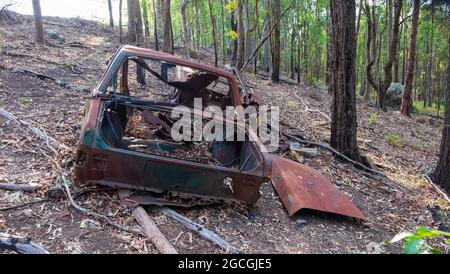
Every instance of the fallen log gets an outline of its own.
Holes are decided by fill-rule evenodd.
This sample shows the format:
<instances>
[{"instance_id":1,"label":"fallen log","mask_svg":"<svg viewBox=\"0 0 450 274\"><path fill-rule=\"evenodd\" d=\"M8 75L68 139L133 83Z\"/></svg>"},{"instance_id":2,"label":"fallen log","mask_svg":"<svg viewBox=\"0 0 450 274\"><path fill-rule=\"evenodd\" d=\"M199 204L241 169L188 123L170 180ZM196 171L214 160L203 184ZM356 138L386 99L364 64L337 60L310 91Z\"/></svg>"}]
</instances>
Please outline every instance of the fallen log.
<instances>
[{"instance_id":1,"label":"fallen log","mask_svg":"<svg viewBox=\"0 0 450 274\"><path fill-rule=\"evenodd\" d=\"M133 209L132 214L141 227L146 236L148 237L158 250L161 254L178 254L177 250L175 249L158 228L154 222L150 217L142 206L138 206Z\"/></svg>"},{"instance_id":2,"label":"fallen log","mask_svg":"<svg viewBox=\"0 0 450 274\"><path fill-rule=\"evenodd\" d=\"M135 219L141 227L146 236L150 239L159 252L163 254L179 254L176 250L166 238L162 232L159 229L152 219L147 213L143 207L136 203L128 199L132 193L128 190L122 189L118 191L118 192L121 203L127 206L132 208L132 214Z\"/></svg>"},{"instance_id":3,"label":"fallen log","mask_svg":"<svg viewBox=\"0 0 450 274\"><path fill-rule=\"evenodd\" d=\"M13 251L20 254L50 254L44 248L34 243L28 238L16 236L11 235L3 233L0 233L0 249L8 250Z\"/></svg>"},{"instance_id":4,"label":"fallen log","mask_svg":"<svg viewBox=\"0 0 450 274\"><path fill-rule=\"evenodd\" d=\"M4 183L0 183L0 189L12 191L19 191L32 192L39 188L41 186L35 185L28 185L20 184Z\"/></svg>"},{"instance_id":5,"label":"fallen log","mask_svg":"<svg viewBox=\"0 0 450 274\"><path fill-rule=\"evenodd\" d=\"M197 223L171 209L167 207L161 207L160 210L162 212L167 216L179 222L185 226L189 229L199 234L203 238L211 241L225 250L230 253L236 254L240 253L240 250L234 247L221 238L220 236Z\"/></svg>"}]
</instances>

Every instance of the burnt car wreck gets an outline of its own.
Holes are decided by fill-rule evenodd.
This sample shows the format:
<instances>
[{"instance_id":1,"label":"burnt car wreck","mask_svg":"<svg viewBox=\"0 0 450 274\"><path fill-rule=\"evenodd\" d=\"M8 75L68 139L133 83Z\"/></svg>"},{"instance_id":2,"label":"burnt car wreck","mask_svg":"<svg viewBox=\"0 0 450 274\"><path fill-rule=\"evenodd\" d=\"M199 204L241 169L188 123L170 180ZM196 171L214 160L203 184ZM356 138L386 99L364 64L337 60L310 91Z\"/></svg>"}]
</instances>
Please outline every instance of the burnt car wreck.
<instances>
[{"instance_id":1,"label":"burnt car wreck","mask_svg":"<svg viewBox=\"0 0 450 274\"><path fill-rule=\"evenodd\" d=\"M136 195L130 198L141 204L188 206L216 203L240 203L253 206L260 197L260 187L262 183L271 181L290 216L302 209L310 209L364 219L364 215L331 182L318 172L304 165L267 152L263 148L263 144L250 127L245 126L245 141L208 141L197 142L175 141L170 134L175 121L170 114L178 105L186 106L194 117L199 114L192 107L195 98L200 98L204 107L215 106L224 109L228 106L262 106L261 99L246 87L238 70L230 68L226 70L178 58L170 54L129 46L122 46L113 57L99 84L93 91L86 103L75 167L75 180L77 184L95 184L146 191L153 195ZM140 85L132 81L138 68L148 76L146 85Z\"/></svg>"}]
</instances>

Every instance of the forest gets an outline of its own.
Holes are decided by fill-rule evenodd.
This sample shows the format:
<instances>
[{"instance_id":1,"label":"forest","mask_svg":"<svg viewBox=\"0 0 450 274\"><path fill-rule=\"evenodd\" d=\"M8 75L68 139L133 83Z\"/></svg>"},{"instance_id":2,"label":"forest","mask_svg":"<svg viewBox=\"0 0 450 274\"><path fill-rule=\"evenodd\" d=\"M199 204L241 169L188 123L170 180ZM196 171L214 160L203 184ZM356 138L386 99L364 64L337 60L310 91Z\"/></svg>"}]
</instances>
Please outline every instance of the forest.
<instances>
[{"instance_id":1,"label":"forest","mask_svg":"<svg viewBox=\"0 0 450 274\"><path fill-rule=\"evenodd\" d=\"M0 93L4 95L0 102L0 252L37 253L404 253L410 254L449 253L450 167L450 0L95 0L91 6L103 19L51 16L46 13L47 0L30 0L30 15L16 13L14 1L0 1ZM110 119L108 113L120 113L119 103L126 107L126 126L117 127L109 120L110 134L100 122L96 130L119 138L142 154L143 120L167 142L175 146L173 140L162 136L173 123L157 107L151 117L147 100L168 99L167 89L179 90L168 102L186 102L180 81L168 79L167 70L191 67L199 74L233 77L237 83L237 92L245 94L242 104L279 106L280 144L275 152L268 154L271 171L266 170L267 159L261 161L266 181L259 182L258 198L245 197L252 205L201 200L208 192L198 192L196 207L180 206L184 187L176 184L162 195L149 187L126 187L129 182L121 177L112 185L114 169L123 169L131 178L138 173L130 157L120 164L105 160L113 154L101 154L98 139L86 134L96 97L104 85L106 93L119 91L119 100L105 105L105 114L93 120ZM214 153L215 143L193 142L181 153L176 149L154 153L159 156L204 164L237 171L253 176L259 167L256 163L252 174L244 169L258 157L247 152L248 143L236 145L236 166L226 166ZM146 170L136 181L147 176L191 184L194 177L185 167L172 169L163 175ZM295 178L306 191L314 193L325 182L320 195L306 194L279 181L280 176ZM228 172L223 181L233 195L240 195L239 183ZM120 65L121 78L111 72L121 55L134 54ZM293 210L285 200L298 194L301 211ZM330 209L331 200L342 195L347 207ZM204 169L199 183L205 184L217 176ZM211 92L220 81L216 79L213 85L203 79L205 91ZM91 183L98 180L97 187L77 183L77 176ZM307 195L313 195L315 207L305 202ZM86 162L94 167L86 171L79 167ZM131 107L142 116L130 116ZM223 105L238 104L231 99ZM91 140L91 147L86 148L86 139ZM102 165L109 165L101 176ZM154 170L163 170L160 162ZM104 84L110 73L112 81ZM134 47L153 50L142 51Z\"/></svg>"}]
</instances>

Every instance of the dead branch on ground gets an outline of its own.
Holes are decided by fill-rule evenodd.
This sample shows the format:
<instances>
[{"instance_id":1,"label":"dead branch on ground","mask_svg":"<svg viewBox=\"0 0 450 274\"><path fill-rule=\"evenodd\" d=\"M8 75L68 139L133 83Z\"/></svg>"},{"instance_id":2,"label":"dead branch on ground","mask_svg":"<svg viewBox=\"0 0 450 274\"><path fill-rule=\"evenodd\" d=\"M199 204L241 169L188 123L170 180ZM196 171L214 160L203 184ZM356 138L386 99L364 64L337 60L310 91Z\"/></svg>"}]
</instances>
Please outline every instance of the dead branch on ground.
<instances>
[{"instance_id":1,"label":"dead branch on ground","mask_svg":"<svg viewBox=\"0 0 450 274\"><path fill-rule=\"evenodd\" d=\"M3 233L0 233L0 249L4 249L8 250L13 251L20 254L48 254L48 252L42 247L34 243L28 238L16 236L11 235Z\"/></svg>"},{"instance_id":2,"label":"dead branch on ground","mask_svg":"<svg viewBox=\"0 0 450 274\"><path fill-rule=\"evenodd\" d=\"M162 207L158 209L169 217L179 222L185 226L189 229L199 234L203 238L211 241L222 248L228 252L235 254L240 253L240 250L234 247L221 238L220 236L197 223L171 209L167 207Z\"/></svg>"},{"instance_id":3,"label":"dead branch on ground","mask_svg":"<svg viewBox=\"0 0 450 274\"><path fill-rule=\"evenodd\" d=\"M0 189L12 191L18 191L33 192L39 188L41 186L35 185L16 184L8 183L0 183Z\"/></svg>"}]
</instances>

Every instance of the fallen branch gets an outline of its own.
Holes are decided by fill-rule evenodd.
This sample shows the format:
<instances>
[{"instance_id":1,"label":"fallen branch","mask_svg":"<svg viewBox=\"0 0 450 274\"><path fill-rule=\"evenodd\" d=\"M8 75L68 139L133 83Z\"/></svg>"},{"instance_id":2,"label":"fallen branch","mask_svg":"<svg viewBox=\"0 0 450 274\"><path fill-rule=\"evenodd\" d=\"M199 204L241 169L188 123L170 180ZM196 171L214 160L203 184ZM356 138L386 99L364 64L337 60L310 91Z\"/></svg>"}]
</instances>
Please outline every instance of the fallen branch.
<instances>
[{"instance_id":1,"label":"fallen branch","mask_svg":"<svg viewBox=\"0 0 450 274\"><path fill-rule=\"evenodd\" d=\"M141 227L146 236L151 240L160 253L165 254L178 254L177 250L174 248L164 235L158 228L152 219L148 215L145 210L142 206L138 206L133 209L132 213L134 217Z\"/></svg>"},{"instance_id":2,"label":"fallen branch","mask_svg":"<svg viewBox=\"0 0 450 274\"><path fill-rule=\"evenodd\" d=\"M325 149L331 152L335 155L344 160L351 163L355 166L361 169L377 175L390 181L382 181L382 183L392 188L396 189L400 189L406 192L406 188L392 181L383 173L377 170L368 167L362 164L351 159L345 155L339 152L330 146L327 145L322 143L314 142L300 139L290 134L283 132L282 134L288 138L292 139L300 143L308 145L311 145Z\"/></svg>"},{"instance_id":3,"label":"fallen branch","mask_svg":"<svg viewBox=\"0 0 450 274\"><path fill-rule=\"evenodd\" d=\"M428 182L442 197L449 203L450 203L450 199L446 193L439 188L440 187L436 185L427 174L424 174L424 177Z\"/></svg>"},{"instance_id":4,"label":"fallen branch","mask_svg":"<svg viewBox=\"0 0 450 274\"><path fill-rule=\"evenodd\" d=\"M84 92L89 93L91 90L85 87L81 87L70 83L59 80L51 76L41 73L30 70L19 68L14 68L12 71L24 74L30 76L35 77L41 80L50 80L52 81L57 85L64 88L78 92Z\"/></svg>"},{"instance_id":5,"label":"fallen branch","mask_svg":"<svg viewBox=\"0 0 450 274\"><path fill-rule=\"evenodd\" d=\"M35 185L30 185L18 184L4 183L0 183L0 189L12 191L19 191L32 192L39 188L41 186Z\"/></svg>"},{"instance_id":6,"label":"fallen branch","mask_svg":"<svg viewBox=\"0 0 450 274\"><path fill-rule=\"evenodd\" d=\"M13 121L24 128L31 132L46 143L47 147L51 150L56 154L56 152L55 148L58 149L64 148L65 146L55 139L49 136L43 131L37 128L32 126L28 123L20 119L11 113L0 107L0 115L10 121Z\"/></svg>"},{"instance_id":7,"label":"fallen branch","mask_svg":"<svg viewBox=\"0 0 450 274\"><path fill-rule=\"evenodd\" d=\"M217 245L224 249L228 252L235 254L240 253L240 250L232 246L215 233L209 230L197 223L167 207L161 207L160 210L167 216L179 222L185 226L189 229L199 234L201 237L213 242Z\"/></svg>"},{"instance_id":8,"label":"fallen branch","mask_svg":"<svg viewBox=\"0 0 450 274\"><path fill-rule=\"evenodd\" d=\"M270 36L274 30L276 26L280 23L281 20L290 8L291 8L295 1L291 1L291 3L274 23L271 27L269 31L266 35L261 41L241 68L238 68L242 71L244 71L247 66L255 56L256 54L264 43Z\"/></svg>"},{"instance_id":9,"label":"fallen branch","mask_svg":"<svg viewBox=\"0 0 450 274\"><path fill-rule=\"evenodd\" d=\"M38 245L34 243L28 238L10 235L8 234L0 233L0 249L4 249L8 250L13 251L20 254L48 254L48 253L45 249Z\"/></svg>"},{"instance_id":10,"label":"fallen branch","mask_svg":"<svg viewBox=\"0 0 450 274\"><path fill-rule=\"evenodd\" d=\"M331 118L327 115L319 110L314 109L310 109L309 107L303 100L300 96L294 96L301 101L301 102L305 107L305 109L306 111L318 113L325 117L329 122L331 122Z\"/></svg>"},{"instance_id":11,"label":"fallen branch","mask_svg":"<svg viewBox=\"0 0 450 274\"><path fill-rule=\"evenodd\" d=\"M72 197L69 186L64 174L61 174L61 178L64 186L66 195L70 202L71 206L85 214L90 215L96 218L105 220L108 224L120 230L130 233L141 233L141 231L134 229L128 228L111 220L110 218L105 215L88 210L82 207L75 203L74 199Z\"/></svg>"},{"instance_id":12,"label":"fallen branch","mask_svg":"<svg viewBox=\"0 0 450 274\"><path fill-rule=\"evenodd\" d=\"M166 238L154 222L148 215L143 207L136 203L132 202L128 199L131 195L131 191L124 189L118 190L118 192L121 203L125 205L133 208L132 214L143 230L145 234L152 242L159 252L163 254L179 254L176 250Z\"/></svg>"},{"instance_id":13,"label":"fallen branch","mask_svg":"<svg viewBox=\"0 0 450 274\"><path fill-rule=\"evenodd\" d=\"M48 201L49 199L47 198L43 198L45 199L42 199L25 203L17 205L11 206L0 208L0 211L5 211L9 210L16 209L32 205Z\"/></svg>"}]
</instances>

